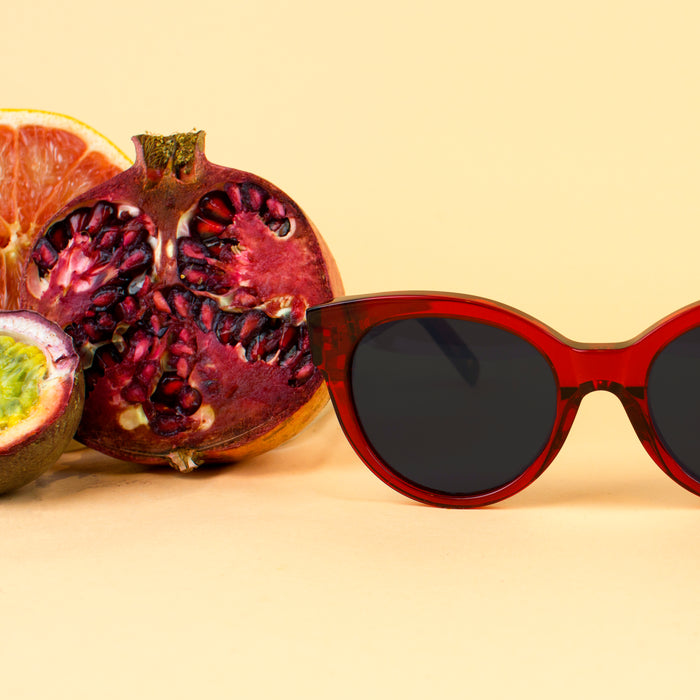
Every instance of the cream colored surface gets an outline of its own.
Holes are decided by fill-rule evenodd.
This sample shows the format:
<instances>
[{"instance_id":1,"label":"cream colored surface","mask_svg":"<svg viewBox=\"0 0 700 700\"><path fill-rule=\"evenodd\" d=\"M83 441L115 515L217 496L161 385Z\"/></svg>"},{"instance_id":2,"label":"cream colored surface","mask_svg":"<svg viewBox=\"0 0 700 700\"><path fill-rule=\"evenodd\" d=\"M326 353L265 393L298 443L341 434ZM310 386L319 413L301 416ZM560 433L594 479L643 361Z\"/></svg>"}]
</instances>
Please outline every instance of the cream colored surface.
<instances>
[{"instance_id":1,"label":"cream colored surface","mask_svg":"<svg viewBox=\"0 0 700 700\"><path fill-rule=\"evenodd\" d=\"M378 698L469 697L609 698L696 697L700 631L700 501L664 476L639 445L617 401L608 394L588 397L559 460L530 489L508 502L481 511L449 511L420 506L394 493L371 475L348 448L330 410L287 446L235 467L184 476L117 463L89 452L68 454L52 474L0 503L0 672L3 698ZM352 293L404 288L462 291L492 297L521 308L577 340L622 340L700 295L700 12L695 2L554 1L295 2L50 3L40 0L4 8L2 106L43 108L76 116L105 134L129 154L132 133L205 128L210 160L258 172L297 198L323 233Z\"/></svg>"}]
</instances>

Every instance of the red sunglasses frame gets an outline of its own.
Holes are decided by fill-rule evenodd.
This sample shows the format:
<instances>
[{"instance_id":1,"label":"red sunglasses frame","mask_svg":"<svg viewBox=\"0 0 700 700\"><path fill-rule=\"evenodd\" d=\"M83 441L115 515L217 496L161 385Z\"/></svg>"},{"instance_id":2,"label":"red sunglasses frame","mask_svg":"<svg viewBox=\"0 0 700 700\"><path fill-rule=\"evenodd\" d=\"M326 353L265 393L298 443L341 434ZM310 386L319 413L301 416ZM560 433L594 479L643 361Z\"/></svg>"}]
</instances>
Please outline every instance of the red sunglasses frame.
<instances>
[{"instance_id":1,"label":"red sunglasses frame","mask_svg":"<svg viewBox=\"0 0 700 700\"><path fill-rule=\"evenodd\" d=\"M483 298L461 294L416 292L395 292L380 294L345 297L308 308L307 315L313 361L325 378L335 410L344 433L357 454L374 473L387 484L404 495L428 504L447 507L473 507L487 505L514 495L534 481L552 461L564 443L583 397L592 391L605 390L615 394L621 401L638 437L651 457L666 474L691 492L700 495L700 482L689 475L665 448L653 425L650 415L646 387L650 367L657 354L669 343L683 333L700 325L700 301L671 314L629 341L605 344L583 343L571 341L536 319L508 306ZM474 495L453 495L432 491L403 478L379 457L363 432L355 411L351 388L351 369L353 353L363 335L374 326L385 322L426 316L436 316L484 322L520 336L538 349L549 362L557 382L557 406L555 423L547 444L534 462L519 476L504 486Z\"/></svg>"}]
</instances>

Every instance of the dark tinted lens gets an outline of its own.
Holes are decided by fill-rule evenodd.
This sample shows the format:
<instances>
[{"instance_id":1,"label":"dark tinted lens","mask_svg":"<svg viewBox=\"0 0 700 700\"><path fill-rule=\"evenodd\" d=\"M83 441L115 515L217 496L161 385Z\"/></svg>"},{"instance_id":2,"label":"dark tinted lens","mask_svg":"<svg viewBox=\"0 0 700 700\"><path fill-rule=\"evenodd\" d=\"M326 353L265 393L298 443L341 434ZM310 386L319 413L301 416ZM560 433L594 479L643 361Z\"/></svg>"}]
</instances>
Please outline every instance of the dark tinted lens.
<instances>
[{"instance_id":1,"label":"dark tinted lens","mask_svg":"<svg viewBox=\"0 0 700 700\"><path fill-rule=\"evenodd\" d=\"M367 438L386 464L403 477L431 490L454 494L475 494L505 485L524 472L542 451L552 432L556 414L557 388L553 372L544 356L528 342L510 332L477 322L456 319L420 318L385 323L373 329L361 339L352 360L352 391L358 417Z\"/></svg>"},{"instance_id":2,"label":"dark tinted lens","mask_svg":"<svg viewBox=\"0 0 700 700\"><path fill-rule=\"evenodd\" d=\"M650 412L654 426L666 449L685 470L696 479L700 480L700 327L683 334L669 344L661 351L652 364L648 381L648 399Z\"/></svg>"}]
</instances>

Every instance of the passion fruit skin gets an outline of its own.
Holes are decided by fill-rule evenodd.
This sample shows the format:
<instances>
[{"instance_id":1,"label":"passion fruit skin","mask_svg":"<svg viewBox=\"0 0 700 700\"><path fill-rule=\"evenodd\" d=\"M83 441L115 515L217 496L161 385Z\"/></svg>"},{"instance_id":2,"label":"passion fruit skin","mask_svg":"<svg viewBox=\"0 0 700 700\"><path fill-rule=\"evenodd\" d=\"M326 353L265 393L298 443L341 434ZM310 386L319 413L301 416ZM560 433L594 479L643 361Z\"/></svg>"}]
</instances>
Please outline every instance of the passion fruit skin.
<instances>
[{"instance_id":1,"label":"passion fruit skin","mask_svg":"<svg viewBox=\"0 0 700 700\"><path fill-rule=\"evenodd\" d=\"M82 414L85 393L83 376L79 366L79 358L69 337L56 325L35 312L23 311L0 312L0 333L17 337L42 349L51 361L51 370L60 381L60 391L44 397L40 396L35 411L10 432L0 430L0 494L10 492L28 484L54 465L74 436ZM50 401L51 405L46 406L45 401Z\"/></svg>"},{"instance_id":2,"label":"passion fruit skin","mask_svg":"<svg viewBox=\"0 0 700 700\"><path fill-rule=\"evenodd\" d=\"M0 494L15 490L30 483L53 466L68 446L76 431L82 414L84 398L84 384L82 373L78 373L69 402L60 418L54 423L49 425L46 429L27 436L23 441L15 445L10 452L0 452Z\"/></svg>"}]
</instances>

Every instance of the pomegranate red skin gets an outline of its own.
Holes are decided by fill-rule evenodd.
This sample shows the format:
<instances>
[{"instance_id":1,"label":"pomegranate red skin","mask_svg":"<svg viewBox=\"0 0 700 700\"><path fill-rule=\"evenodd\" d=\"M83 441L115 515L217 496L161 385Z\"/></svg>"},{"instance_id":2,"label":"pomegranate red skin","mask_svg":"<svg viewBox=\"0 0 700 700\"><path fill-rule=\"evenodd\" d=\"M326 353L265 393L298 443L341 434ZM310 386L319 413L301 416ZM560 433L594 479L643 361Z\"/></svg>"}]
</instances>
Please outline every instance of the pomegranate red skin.
<instances>
[{"instance_id":1,"label":"pomegranate red skin","mask_svg":"<svg viewBox=\"0 0 700 700\"><path fill-rule=\"evenodd\" d=\"M305 308L343 293L337 267L323 240L298 205L272 183L250 173L209 163L203 152L204 132L198 132L169 150L161 148L164 137L134 137L138 157L133 167L70 202L38 233L33 255L25 267L22 306L37 310L70 332L82 354L88 388L85 409L76 437L87 445L115 457L148 464L168 463L184 472L206 461L230 461L271 449L299 431L328 400L320 374L311 363L305 327ZM133 215L146 227L151 254L143 241L138 245L153 259L138 290L139 278L116 278L110 265L128 267L129 250L116 247L107 262L93 261L95 240L106 233L75 233L53 264L53 248L45 243L57 221L64 228L84 210L94 217L106 206L113 207L112 223ZM206 224L196 223L211 193L235 211L233 221L212 244ZM108 342L85 340L85 324L109 315L117 330ZM124 296L132 297L139 311L130 319ZM110 302L117 299L106 311L95 311L96 300ZM221 248L207 263L196 257ZM170 406L168 392L178 397L176 409ZM258 337L248 330L263 324Z\"/></svg>"}]
</instances>

